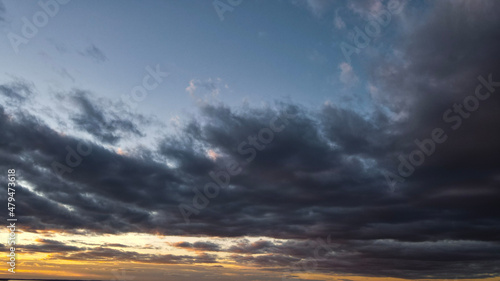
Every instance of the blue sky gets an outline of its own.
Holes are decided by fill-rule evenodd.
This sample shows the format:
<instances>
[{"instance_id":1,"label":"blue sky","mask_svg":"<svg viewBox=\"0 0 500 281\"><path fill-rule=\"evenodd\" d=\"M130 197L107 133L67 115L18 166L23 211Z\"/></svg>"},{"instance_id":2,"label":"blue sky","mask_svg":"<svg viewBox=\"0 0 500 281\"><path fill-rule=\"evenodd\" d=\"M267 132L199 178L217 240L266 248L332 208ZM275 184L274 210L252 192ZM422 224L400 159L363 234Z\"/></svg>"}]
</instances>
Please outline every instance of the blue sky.
<instances>
[{"instance_id":1,"label":"blue sky","mask_svg":"<svg viewBox=\"0 0 500 281\"><path fill-rule=\"evenodd\" d=\"M341 64L346 60L340 48L340 42L347 42L355 26L363 27L370 18L347 6L348 2L324 3L320 1L267 1L263 10L263 1L244 1L233 10L224 13L224 21L219 19L213 3L205 1L184 2L170 1L122 1L118 9L114 2L101 3L97 1L80 2L75 1L61 6L60 11L26 44L20 45L17 55L7 40L2 40L1 51L6 54L3 74L34 80L41 93L47 93L49 89L65 91L76 87L86 89L115 100L140 83L145 73L145 66L158 66L171 75L140 104L140 110L156 114L161 118L168 118L192 110L196 100L185 91L191 80L213 85L220 94L211 96L208 89L198 88L197 96L232 105L241 105L245 100L254 106L272 102L276 99L290 99L316 108L328 100L343 105L353 105L363 111L370 101L363 61L369 60L374 53L391 45L385 39L373 43L354 56L350 65L353 79L349 78L347 84L341 81ZM23 16L29 19L41 8L34 2L7 2L7 20L3 25L4 32L21 34ZM79 54L93 45L105 55L103 62ZM380 36L390 38L390 30L395 30L399 20L396 14ZM336 24L336 19L345 23L339 28Z\"/></svg>"}]
</instances>

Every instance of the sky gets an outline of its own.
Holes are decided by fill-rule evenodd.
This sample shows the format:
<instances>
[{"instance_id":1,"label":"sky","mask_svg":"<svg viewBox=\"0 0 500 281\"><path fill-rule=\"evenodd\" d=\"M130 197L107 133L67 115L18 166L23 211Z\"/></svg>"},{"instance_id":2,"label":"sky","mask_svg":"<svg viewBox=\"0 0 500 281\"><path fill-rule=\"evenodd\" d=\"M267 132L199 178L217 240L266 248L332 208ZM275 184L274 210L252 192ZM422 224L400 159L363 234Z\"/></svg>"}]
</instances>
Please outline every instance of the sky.
<instances>
[{"instance_id":1,"label":"sky","mask_svg":"<svg viewBox=\"0 0 500 281\"><path fill-rule=\"evenodd\" d=\"M0 0L0 173L0 181L6 190L13 181L16 194L0 193L0 202L14 202L15 209L4 210L4 219L15 218L15 246L9 238L13 229L2 228L0 246L5 262L0 277L88 280L177 280L308 281L500 280L500 97L500 1L336 0L95 1L61 0L20 1ZM15 251L15 275L10 270L8 254Z\"/></svg>"}]
</instances>

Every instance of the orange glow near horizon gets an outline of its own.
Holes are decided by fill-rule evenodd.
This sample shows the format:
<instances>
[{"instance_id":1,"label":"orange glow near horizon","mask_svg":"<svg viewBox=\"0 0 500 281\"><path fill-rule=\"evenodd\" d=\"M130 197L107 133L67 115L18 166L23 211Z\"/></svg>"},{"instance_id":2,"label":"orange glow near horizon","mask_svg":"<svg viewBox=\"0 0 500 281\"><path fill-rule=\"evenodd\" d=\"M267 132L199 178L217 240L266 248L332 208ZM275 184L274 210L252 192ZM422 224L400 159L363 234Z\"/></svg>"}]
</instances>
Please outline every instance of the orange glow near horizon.
<instances>
[{"instance_id":1,"label":"orange glow near horizon","mask_svg":"<svg viewBox=\"0 0 500 281\"><path fill-rule=\"evenodd\" d=\"M58 259L67 252L38 252L31 250L23 249L23 246L42 246L48 243L60 242L64 245L79 247L87 250L107 248L125 252L134 252L140 254L173 255L180 256L196 256L204 251L191 249L183 249L173 246L177 243L182 242L212 241L228 246L241 240L242 238L233 238L168 236L138 233L95 235L88 236L48 230L35 232L18 232L16 267L16 278L78 278L102 280L142 280L146 281L175 280L186 280L201 279L196 276L213 276L215 280L233 280L237 275L240 280L299 280L297 279L282 279L288 275L292 275L303 280L313 280L336 281L343 279L347 279L355 281L402 281L406 279L351 276L311 272L287 272L287 268L276 268L272 271L250 265L239 264L231 259L231 253L225 252L217 252L217 263L202 263L182 264L158 263L136 260L115 261L109 260L86 260ZM287 241L265 237L244 237L251 243L263 239L278 241ZM13 278L12 274L6 271L0 274L1 278ZM496 281L493 277L482 281ZM8 235L6 231L2 230L4 237ZM122 276L129 277L134 279L124 279ZM205 251L210 254L215 254L210 251ZM463 281L474 281L472 279Z\"/></svg>"}]
</instances>

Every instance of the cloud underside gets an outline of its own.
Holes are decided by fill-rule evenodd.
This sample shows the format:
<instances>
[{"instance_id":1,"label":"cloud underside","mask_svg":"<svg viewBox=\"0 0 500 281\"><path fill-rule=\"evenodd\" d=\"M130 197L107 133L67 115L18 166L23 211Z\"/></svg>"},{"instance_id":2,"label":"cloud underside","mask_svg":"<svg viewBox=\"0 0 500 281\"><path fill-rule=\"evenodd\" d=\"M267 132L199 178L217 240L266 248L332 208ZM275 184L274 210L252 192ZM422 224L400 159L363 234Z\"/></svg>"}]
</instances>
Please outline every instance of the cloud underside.
<instances>
[{"instance_id":1,"label":"cloud underside","mask_svg":"<svg viewBox=\"0 0 500 281\"><path fill-rule=\"evenodd\" d=\"M223 105L202 105L198 117L181 126L180 135L164 137L154 149L141 148L126 157L106 148L105 144L113 144L130 135L138 137L144 135L134 119L104 115L96 100L88 95L72 93L78 109L70 119L76 130L86 131L94 136L94 142L87 142L55 130L23 109L16 112L6 105L0 108L0 149L2 170L16 168L20 180L16 196L18 215L25 231L48 230L106 233L145 232L169 235L201 235L227 237L250 236L290 239L297 241L278 245L270 241L254 246L244 244L226 248L209 243L176 245L201 252L200 256L153 256L106 248L82 249L45 241L55 251L67 251L57 257L76 260L136 258L147 262L186 263L215 262L215 252L230 252L235 262L263 266L288 267L311 256L311 248L304 240L331 237L328 253L318 260L318 269L324 272L407 278L476 278L498 276L500 224L500 131L500 87L454 130L442 118L445 111L474 93L480 75L499 81L500 22L494 11L499 11L498 2L434 2L433 11L411 32L401 35L395 48L404 55L404 63L384 56L372 57L371 81L379 90L374 113L367 117L353 110L327 105L315 110L292 103L277 103L274 108L235 110ZM392 190L387 185L384 172L398 173L398 157L417 149L414 140L430 138L434 128L442 128L448 137L414 172ZM241 169L208 205L186 223L178 208L179 204L193 205L194 188L202 192L205 185L212 181L210 171L221 172L230 161L239 162ZM238 153L238 146L246 140L245 148L250 148L248 137L257 135L282 111L294 112L294 118L278 121L284 126L262 150L255 149L255 158L248 163L251 153ZM92 146L92 153L82 158L81 164L61 176L54 172L52 163L67 163L68 146L76 150L83 145ZM28 97L19 85L5 84L0 89L6 99L22 101ZM390 116L403 113L410 117L396 120ZM209 157L207 150L215 151L218 157ZM116 139L107 135L110 131L121 137ZM45 252L42 247L30 250Z\"/></svg>"}]
</instances>

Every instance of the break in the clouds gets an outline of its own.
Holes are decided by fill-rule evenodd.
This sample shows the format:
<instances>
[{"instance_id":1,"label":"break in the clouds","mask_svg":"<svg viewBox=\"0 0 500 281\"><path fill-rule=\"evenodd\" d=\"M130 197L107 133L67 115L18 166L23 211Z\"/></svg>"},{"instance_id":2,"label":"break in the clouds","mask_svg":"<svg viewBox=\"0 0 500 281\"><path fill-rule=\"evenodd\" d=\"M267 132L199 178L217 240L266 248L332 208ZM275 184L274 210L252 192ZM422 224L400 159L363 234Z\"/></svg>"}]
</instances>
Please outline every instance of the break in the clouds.
<instances>
[{"instance_id":1,"label":"break in the clouds","mask_svg":"<svg viewBox=\"0 0 500 281\"><path fill-rule=\"evenodd\" d=\"M384 33L354 56L351 64L338 57L330 67L344 85L339 91L348 91L354 97L364 94L360 107L350 108L340 101L305 105L292 99L277 98L266 104L236 106L217 100L196 104L196 109L174 128L161 124L153 137L149 130L157 118L130 112L113 97L80 88L51 94L57 98L53 108L70 108L45 119L41 109L31 111L25 101L40 94L28 82L8 81L0 86L3 101L0 110L0 153L2 170L14 167L19 171L18 213L26 232L54 230L78 234L104 234L141 233L201 237L198 241L169 243L170 247L192 253L184 255L140 253L121 244L83 247L46 239L24 248L28 252L52 253L51 258L62 260L125 261L165 264L214 264L228 257L235 264L294 274L298 262L315 261L317 272L370 277L391 277L411 279L488 278L499 276L500 250L500 145L500 60L498 54L500 47L500 1L440 1L406 5L398 19L394 18L391 34ZM297 4L323 20L329 13L337 17L330 28L344 31L353 18L379 11L387 4L383 1L348 2L342 12L351 11L350 18L340 18L333 4L321 1L307 1ZM177 90L184 95L193 95L198 91L218 93L222 80L189 78ZM93 45L82 53L99 62L108 60L101 51ZM216 183L226 181L215 196L207 196L206 183ZM205 237L229 238L230 243L220 243ZM238 172L228 177L228 162ZM258 241L249 241L241 237L267 237ZM321 249L321 257L313 258L316 247ZM293 117L282 118L283 112L293 113ZM191 208L180 212L179 205ZM324 57L322 65L333 59Z\"/></svg>"}]
</instances>

